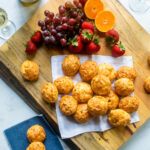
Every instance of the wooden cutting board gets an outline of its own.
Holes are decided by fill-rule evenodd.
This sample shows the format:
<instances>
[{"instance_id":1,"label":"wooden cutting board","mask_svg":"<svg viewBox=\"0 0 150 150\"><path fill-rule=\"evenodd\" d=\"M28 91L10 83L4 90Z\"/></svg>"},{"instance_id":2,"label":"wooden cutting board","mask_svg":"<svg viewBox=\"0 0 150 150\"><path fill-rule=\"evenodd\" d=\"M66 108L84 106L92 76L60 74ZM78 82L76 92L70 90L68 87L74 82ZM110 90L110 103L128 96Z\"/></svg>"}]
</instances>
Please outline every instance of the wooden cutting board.
<instances>
[{"instance_id":1,"label":"wooden cutting board","mask_svg":"<svg viewBox=\"0 0 150 150\"><path fill-rule=\"evenodd\" d=\"M52 55L58 55L67 54L69 53L66 49L65 51L54 49L55 48L48 49L44 46L38 49L38 51L35 56L29 57L25 54L23 42L24 43L29 39L34 30L39 29L37 25L38 20L44 18L43 10L48 9L56 13L60 4L64 4L65 0L50 0L20 29L0 48L0 73L4 80L26 101L31 107L39 112L44 114L57 133L58 133L57 120L55 110L55 106L47 104L42 100L40 91L43 84L47 81L51 81L51 67L50 60ZM69 140L65 140L71 147L71 149L98 150L116 150L150 117L150 95L146 94L143 88L143 81L146 76L150 75L150 69L147 64L147 57L150 52L149 42L150 44L150 36L142 28L126 11L116 0L103 0L105 5L105 9L113 11L116 17L116 23L115 28L119 31L121 40L126 48L126 55L132 55L134 62L134 66L137 72L137 78L135 82L135 94L141 99L140 104L139 113L140 119L140 123L132 124L125 128L114 128L105 132L101 132L85 133L72 138ZM20 71L20 67L24 60L29 59L35 61L40 67L40 76L38 82L28 82L23 80ZM98 54L103 55L111 55L110 49L106 47L103 36L101 36L100 40L102 48Z\"/></svg>"}]
</instances>

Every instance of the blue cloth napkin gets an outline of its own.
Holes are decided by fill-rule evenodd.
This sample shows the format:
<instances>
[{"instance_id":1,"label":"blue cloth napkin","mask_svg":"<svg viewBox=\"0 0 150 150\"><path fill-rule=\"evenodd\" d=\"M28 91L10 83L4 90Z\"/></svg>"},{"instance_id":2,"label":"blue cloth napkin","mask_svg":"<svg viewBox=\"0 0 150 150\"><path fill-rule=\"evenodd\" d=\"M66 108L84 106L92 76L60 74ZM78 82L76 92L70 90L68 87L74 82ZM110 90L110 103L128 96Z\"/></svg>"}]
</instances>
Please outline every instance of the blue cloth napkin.
<instances>
[{"instance_id":1,"label":"blue cloth napkin","mask_svg":"<svg viewBox=\"0 0 150 150\"><path fill-rule=\"evenodd\" d=\"M56 134L43 115L39 115L41 116L37 116L25 121L14 126L5 130L4 132L10 145L12 149L13 150L26 150L26 149L30 143L29 142L26 136L27 130L33 125L37 124L41 125L44 129L46 133L46 138L44 142L44 144L46 148L46 150L63 150L62 146Z\"/></svg>"}]
</instances>

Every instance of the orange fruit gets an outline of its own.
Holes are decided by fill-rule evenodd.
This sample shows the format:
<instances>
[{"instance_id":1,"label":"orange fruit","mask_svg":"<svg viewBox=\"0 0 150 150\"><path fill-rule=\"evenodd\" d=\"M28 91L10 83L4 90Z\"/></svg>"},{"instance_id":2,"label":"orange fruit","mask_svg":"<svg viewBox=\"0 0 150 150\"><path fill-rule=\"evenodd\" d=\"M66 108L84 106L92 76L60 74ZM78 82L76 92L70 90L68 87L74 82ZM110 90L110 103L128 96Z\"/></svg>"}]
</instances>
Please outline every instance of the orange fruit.
<instances>
[{"instance_id":1,"label":"orange fruit","mask_svg":"<svg viewBox=\"0 0 150 150\"><path fill-rule=\"evenodd\" d=\"M107 31L112 29L114 26L115 22L115 18L114 14L110 11L101 11L103 12L99 12L96 16L95 20L95 24L98 30L102 32L107 32Z\"/></svg>"},{"instance_id":2,"label":"orange fruit","mask_svg":"<svg viewBox=\"0 0 150 150\"><path fill-rule=\"evenodd\" d=\"M84 7L84 11L86 15L89 19L95 19L95 18L98 13L99 12L104 10L104 4L100 1L102 0L88 0L85 5Z\"/></svg>"}]
</instances>

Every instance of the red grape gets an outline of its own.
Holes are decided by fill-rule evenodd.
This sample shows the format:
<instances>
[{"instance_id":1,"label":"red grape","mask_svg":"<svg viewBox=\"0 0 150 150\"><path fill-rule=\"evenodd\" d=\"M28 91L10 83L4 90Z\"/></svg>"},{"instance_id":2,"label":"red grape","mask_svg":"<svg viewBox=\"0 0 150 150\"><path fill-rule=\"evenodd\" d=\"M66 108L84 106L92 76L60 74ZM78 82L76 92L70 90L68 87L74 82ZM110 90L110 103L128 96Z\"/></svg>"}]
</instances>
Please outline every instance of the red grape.
<instances>
[{"instance_id":1,"label":"red grape","mask_svg":"<svg viewBox=\"0 0 150 150\"><path fill-rule=\"evenodd\" d=\"M81 16L77 16L76 20L79 21L81 21Z\"/></svg>"},{"instance_id":2,"label":"red grape","mask_svg":"<svg viewBox=\"0 0 150 150\"><path fill-rule=\"evenodd\" d=\"M43 33L44 36L49 36L50 32L48 30L44 30Z\"/></svg>"},{"instance_id":3,"label":"red grape","mask_svg":"<svg viewBox=\"0 0 150 150\"><path fill-rule=\"evenodd\" d=\"M86 0L80 0L80 4L81 2L83 5L88 1Z\"/></svg>"},{"instance_id":4,"label":"red grape","mask_svg":"<svg viewBox=\"0 0 150 150\"><path fill-rule=\"evenodd\" d=\"M51 43L50 42L50 38L51 37L47 36L44 38L44 42L47 44Z\"/></svg>"},{"instance_id":5,"label":"red grape","mask_svg":"<svg viewBox=\"0 0 150 150\"><path fill-rule=\"evenodd\" d=\"M52 20L54 17L54 13L52 12L50 12L49 16Z\"/></svg>"},{"instance_id":6,"label":"red grape","mask_svg":"<svg viewBox=\"0 0 150 150\"><path fill-rule=\"evenodd\" d=\"M51 32L52 35L56 35L57 31L54 29L52 29Z\"/></svg>"},{"instance_id":7,"label":"red grape","mask_svg":"<svg viewBox=\"0 0 150 150\"><path fill-rule=\"evenodd\" d=\"M79 3L77 6L78 8L82 8L82 3Z\"/></svg>"},{"instance_id":8,"label":"red grape","mask_svg":"<svg viewBox=\"0 0 150 150\"><path fill-rule=\"evenodd\" d=\"M51 30L55 28L54 25L51 25L49 28L50 33L51 31Z\"/></svg>"},{"instance_id":9,"label":"red grape","mask_svg":"<svg viewBox=\"0 0 150 150\"><path fill-rule=\"evenodd\" d=\"M55 44L56 42L56 38L52 35L48 38L50 38L49 41L50 39L50 43Z\"/></svg>"},{"instance_id":10,"label":"red grape","mask_svg":"<svg viewBox=\"0 0 150 150\"><path fill-rule=\"evenodd\" d=\"M78 15L79 14L75 11L73 11L71 15L72 15L72 17L76 18Z\"/></svg>"},{"instance_id":11,"label":"red grape","mask_svg":"<svg viewBox=\"0 0 150 150\"><path fill-rule=\"evenodd\" d=\"M66 10L64 6L60 5L62 6L59 6L59 12L60 14L64 14Z\"/></svg>"},{"instance_id":12,"label":"red grape","mask_svg":"<svg viewBox=\"0 0 150 150\"><path fill-rule=\"evenodd\" d=\"M69 1L68 0L65 4L65 7L68 8L72 8L73 6L71 2Z\"/></svg>"},{"instance_id":13,"label":"red grape","mask_svg":"<svg viewBox=\"0 0 150 150\"><path fill-rule=\"evenodd\" d=\"M39 26L41 27L45 25L43 21L39 20L38 23Z\"/></svg>"},{"instance_id":14,"label":"red grape","mask_svg":"<svg viewBox=\"0 0 150 150\"><path fill-rule=\"evenodd\" d=\"M84 11L81 15L81 18L84 19L85 18L85 14Z\"/></svg>"},{"instance_id":15,"label":"red grape","mask_svg":"<svg viewBox=\"0 0 150 150\"><path fill-rule=\"evenodd\" d=\"M76 31L80 31L79 30L80 27L76 25L75 27L74 25L74 30Z\"/></svg>"},{"instance_id":16,"label":"red grape","mask_svg":"<svg viewBox=\"0 0 150 150\"><path fill-rule=\"evenodd\" d=\"M60 38L60 42L62 46L66 46L67 44L67 40L65 38L62 38L61 40Z\"/></svg>"},{"instance_id":17,"label":"red grape","mask_svg":"<svg viewBox=\"0 0 150 150\"><path fill-rule=\"evenodd\" d=\"M55 16L54 13L47 10L44 11L45 16L46 16L44 21L40 20L38 22L38 26L40 26L42 31L42 34L44 38L45 44L58 44L62 46L63 47L67 45L67 41L68 39L80 34L80 27L82 22L86 19L86 15L84 13L83 9L80 8L83 8L84 3L81 2L85 1L87 0L73 0L73 2L69 1L67 1L66 0L65 5L60 5L58 9L60 11Z\"/></svg>"},{"instance_id":18,"label":"red grape","mask_svg":"<svg viewBox=\"0 0 150 150\"><path fill-rule=\"evenodd\" d=\"M62 21L61 20L60 17L56 16L54 19L54 22L58 24Z\"/></svg>"},{"instance_id":19,"label":"red grape","mask_svg":"<svg viewBox=\"0 0 150 150\"><path fill-rule=\"evenodd\" d=\"M61 30L62 32L62 25L58 25L56 28L56 30L60 32Z\"/></svg>"},{"instance_id":20,"label":"red grape","mask_svg":"<svg viewBox=\"0 0 150 150\"><path fill-rule=\"evenodd\" d=\"M72 8L68 11L70 15L71 14L73 14L71 13L75 10Z\"/></svg>"},{"instance_id":21,"label":"red grape","mask_svg":"<svg viewBox=\"0 0 150 150\"><path fill-rule=\"evenodd\" d=\"M43 31L47 29L45 25L41 27L42 32Z\"/></svg>"},{"instance_id":22,"label":"red grape","mask_svg":"<svg viewBox=\"0 0 150 150\"><path fill-rule=\"evenodd\" d=\"M49 10L45 10L44 12L45 16L49 16L50 12Z\"/></svg>"},{"instance_id":23,"label":"red grape","mask_svg":"<svg viewBox=\"0 0 150 150\"><path fill-rule=\"evenodd\" d=\"M73 0L74 5L77 6L78 6L79 2L79 0Z\"/></svg>"},{"instance_id":24,"label":"red grape","mask_svg":"<svg viewBox=\"0 0 150 150\"><path fill-rule=\"evenodd\" d=\"M77 35L76 31L73 31L72 34L73 36Z\"/></svg>"},{"instance_id":25,"label":"red grape","mask_svg":"<svg viewBox=\"0 0 150 150\"><path fill-rule=\"evenodd\" d=\"M68 29L69 31L73 31L74 27L70 25L69 24Z\"/></svg>"},{"instance_id":26,"label":"red grape","mask_svg":"<svg viewBox=\"0 0 150 150\"><path fill-rule=\"evenodd\" d=\"M68 24L66 23L65 22L62 26L63 29L66 30L68 29Z\"/></svg>"},{"instance_id":27,"label":"red grape","mask_svg":"<svg viewBox=\"0 0 150 150\"><path fill-rule=\"evenodd\" d=\"M62 34L61 33L57 33L56 36L56 37L59 41L60 38L62 38Z\"/></svg>"},{"instance_id":28,"label":"red grape","mask_svg":"<svg viewBox=\"0 0 150 150\"><path fill-rule=\"evenodd\" d=\"M52 22L52 21L53 20L48 17L46 17L45 20L45 24L48 24Z\"/></svg>"},{"instance_id":29,"label":"red grape","mask_svg":"<svg viewBox=\"0 0 150 150\"><path fill-rule=\"evenodd\" d=\"M58 13L55 15L60 18L61 18L61 15Z\"/></svg>"},{"instance_id":30,"label":"red grape","mask_svg":"<svg viewBox=\"0 0 150 150\"><path fill-rule=\"evenodd\" d=\"M80 22L83 23L84 22L84 18L83 20L82 18Z\"/></svg>"},{"instance_id":31,"label":"red grape","mask_svg":"<svg viewBox=\"0 0 150 150\"><path fill-rule=\"evenodd\" d=\"M65 23L69 20L68 19L65 15L63 18L62 16L62 22Z\"/></svg>"},{"instance_id":32,"label":"red grape","mask_svg":"<svg viewBox=\"0 0 150 150\"><path fill-rule=\"evenodd\" d=\"M71 25L75 25L76 24L76 20L74 18L70 18L69 21L70 26Z\"/></svg>"}]
</instances>

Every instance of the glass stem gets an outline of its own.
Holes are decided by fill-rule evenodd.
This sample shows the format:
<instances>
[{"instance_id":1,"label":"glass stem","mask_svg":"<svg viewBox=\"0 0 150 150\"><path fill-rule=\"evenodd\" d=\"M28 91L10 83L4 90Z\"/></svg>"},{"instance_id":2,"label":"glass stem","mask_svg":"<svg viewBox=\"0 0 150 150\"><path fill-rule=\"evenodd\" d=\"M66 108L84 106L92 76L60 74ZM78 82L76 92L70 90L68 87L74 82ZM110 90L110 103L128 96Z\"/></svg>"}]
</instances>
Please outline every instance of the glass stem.
<instances>
[{"instance_id":1,"label":"glass stem","mask_svg":"<svg viewBox=\"0 0 150 150\"><path fill-rule=\"evenodd\" d=\"M0 34L0 39L6 40L7 39L3 38Z\"/></svg>"},{"instance_id":2,"label":"glass stem","mask_svg":"<svg viewBox=\"0 0 150 150\"><path fill-rule=\"evenodd\" d=\"M16 27L14 23L11 21L9 19L5 27L3 27L0 31L0 38L4 39L5 40L6 40L12 36L15 32L16 31Z\"/></svg>"}]
</instances>

